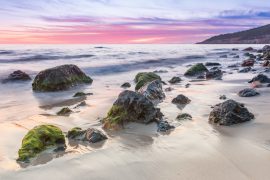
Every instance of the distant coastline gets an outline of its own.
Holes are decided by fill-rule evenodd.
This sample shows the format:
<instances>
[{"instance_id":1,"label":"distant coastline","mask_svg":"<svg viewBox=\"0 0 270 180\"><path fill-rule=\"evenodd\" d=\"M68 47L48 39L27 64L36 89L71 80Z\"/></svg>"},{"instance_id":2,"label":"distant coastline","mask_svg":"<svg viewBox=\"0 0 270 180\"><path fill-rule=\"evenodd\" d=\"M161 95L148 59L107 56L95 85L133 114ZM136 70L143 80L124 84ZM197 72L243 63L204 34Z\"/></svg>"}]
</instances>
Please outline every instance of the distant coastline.
<instances>
[{"instance_id":1,"label":"distant coastline","mask_svg":"<svg viewBox=\"0 0 270 180\"><path fill-rule=\"evenodd\" d=\"M218 35L210 38L196 44L270 44L270 24L268 25L267 25L244 31L243 31L232 33Z\"/></svg>"}]
</instances>

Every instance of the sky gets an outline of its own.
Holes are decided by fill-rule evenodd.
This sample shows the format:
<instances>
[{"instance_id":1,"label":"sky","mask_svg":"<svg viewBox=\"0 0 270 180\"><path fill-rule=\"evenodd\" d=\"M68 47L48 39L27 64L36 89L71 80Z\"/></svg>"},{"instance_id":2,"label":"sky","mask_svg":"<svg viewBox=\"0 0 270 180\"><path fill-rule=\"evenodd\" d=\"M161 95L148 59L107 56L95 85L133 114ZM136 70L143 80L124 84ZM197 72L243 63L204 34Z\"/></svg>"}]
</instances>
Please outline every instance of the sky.
<instances>
[{"instance_id":1,"label":"sky","mask_svg":"<svg viewBox=\"0 0 270 180\"><path fill-rule=\"evenodd\" d=\"M215 35L239 31L270 24L270 0L0 0L0 43L3 44L130 44L134 43L138 44L183 43L193 43L201 41Z\"/></svg>"}]
</instances>

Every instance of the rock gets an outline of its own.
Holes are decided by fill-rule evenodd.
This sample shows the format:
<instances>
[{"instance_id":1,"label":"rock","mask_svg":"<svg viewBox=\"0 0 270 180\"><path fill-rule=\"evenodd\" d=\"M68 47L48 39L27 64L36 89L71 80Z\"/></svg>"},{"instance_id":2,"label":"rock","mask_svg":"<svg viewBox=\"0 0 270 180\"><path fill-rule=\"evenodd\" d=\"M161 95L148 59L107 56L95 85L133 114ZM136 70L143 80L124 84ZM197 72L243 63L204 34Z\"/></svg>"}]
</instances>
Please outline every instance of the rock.
<instances>
[{"instance_id":1,"label":"rock","mask_svg":"<svg viewBox=\"0 0 270 180\"><path fill-rule=\"evenodd\" d=\"M233 48L232 51L239 51L239 49L237 48Z\"/></svg>"},{"instance_id":2,"label":"rock","mask_svg":"<svg viewBox=\"0 0 270 180\"><path fill-rule=\"evenodd\" d=\"M178 104L182 105L189 104L191 101L189 98L181 94L179 95L175 98L172 100L173 105L174 104Z\"/></svg>"},{"instance_id":3,"label":"rock","mask_svg":"<svg viewBox=\"0 0 270 180\"><path fill-rule=\"evenodd\" d=\"M77 108L82 107L87 105L85 101L82 101L82 102L75 106L75 108Z\"/></svg>"},{"instance_id":4,"label":"rock","mask_svg":"<svg viewBox=\"0 0 270 180\"><path fill-rule=\"evenodd\" d=\"M232 57L236 59L239 58L241 57L239 55L236 55Z\"/></svg>"},{"instance_id":5,"label":"rock","mask_svg":"<svg viewBox=\"0 0 270 180\"><path fill-rule=\"evenodd\" d=\"M107 136L101 131L97 129L91 128L86 129L88 130L82 130L81 128L77 127L76 127L68 131L67 137L70 139L81 141L87 141L91 143L96 143L107 139Z\"/></svg>"},{"instance_id":6,"label":"rock","mask_svg":"<svg viewBox=\"0 0 270 180\"><path fill-rule=\"evenodd\" d=\"M197 79L201 80L205 79L205 75L200 75L196 77Z\"/></svg>"},{"instance_id":7,"label":"rock","mask_svg":"<svg viewBox=\"0 0 270 180\"><path fill-rule=\"evenodd\" d=\"M255 50L251 47L249 47L243 50L244 51L251 51Z\"/></svg>"},{"instance_id":8,"label":"rock","mask_svg":"<svg viewBox=\"0 0 270 180\"><path fill-rule=\"evenodd\" d=\"M155 80L146 84L138 90L138 93L142 94L144 96L155 104L162 101L165 97L165 95L162 88L162 84L160 80Z\"/></svg>"},{"instance_id":9,"label":"rock","mask_svg":"<svg viewBox=\"0 0 270 180\"><path fill-rule=\"evenodd\" d=\"M221 100L226 100L227 99L226 95L222 95L218 98Z\"/></svg>"},{"instance_id":10,"label":"rock","mask_svg":"<svg viewBox=\"0 0 270 180\"><path fill-rule=\"evenodd\" d=\"M256 56L253 54L249 53L245 53L244 56L246 56L250 58L251 59L256 59Z\"/></svg>"},{"instance_id":11,"label":"rock","mask_svg":"<svg viewBox=\"0 0 270 180\"><path fill-rule=\"evenodd\" d=\"M270 61L269 60L265 60L263 64L263 67L268 67L270 63Z\"/></svg>"},{"instance_id":12,"label":"rock","mask_svg":"<svg viewBox=\"0 0 270 180\"><path fill-rule=\"evenodd\" d=\"M266 60L270 60L270 52L265 52L263 55L263 59Z\"/></svg>"},{"instance_id":13,"label":"rock","mask_svg":"<svg viewBox=\"0 0 270 180\"><path fill-rule=\"evenodd\" d=\"M126 82L122 84L121 87L124 88L130 88L131 86L132 85L128 82Z\"/></svg>"},{"instance_id":14,"label":"rock","mask_svg":"<svg viewBox=\"0 0 270 180\"><path fill-rule=\"evenodd\" d=\"M243 67L245 67L254 66L255 60L251 59L250 59L243 61L241 65Z\"/></svg>"},{"instance_id":15,"label":"rock","mask_svg":"<svg viewBox=\"0 0 270 180\"><path fill-rule=\"evenodd\" d=\"M212 62L207 62L206 61L205 66L221 66L221 64L220 63Z\"/></svg>"},{"instance_id":16,"label":"rock","mask_svg":"<svg viewBox=\"0 0 270 180\"><path fill-rule=\"evenodd\" d=\"M206 79L213 79L220 80L222 78L223 74L223 72L219 69L215 70L214 70L206 72L206 76L205 74Z\"/></svg>"},{"instance_id":17,"label":"rock","mask_svg":"<svg viewBox=\"0 0 270 180\"><path fill-rule=\"evenodd\" d=\"M231 64L233 65L229 65L228 68L236 68L240 66L237 64Z\"/></svg>"},{"instance_id":18,"label":"rock","mask_svg":"<svg viewBox=\"0 0 270 180\"><path fill-rule=\"evenodd\" d=\"M174 84L180 83L182 80L180 77L173 77L170 81L169 79L169 83Z\"/></svg>"},{"instance_id":19,"label":"rock","mask_svg":"<svg viewBox=\"0 0 270 180\"><path fill-rule=\"evenodd\" d=\"M161 132L166 132L170 130L175 128L175 127L171 125L166 121L160 121L158 124L158 130L156 131Z\"/></svg>"},{"instance_id":20,"label":"rock","mask_svg":"<svg viewBox=\"0 0 270 180\"><path fill-rule=\"evenodd\" d=\"M220 58L228 58L228 56L226 55L221 55Z\"/></svg>"},{"instance_id":21,"label":"rock","mask_svg":"<svg viewBox=\"0 0 270 180\"><path fill-rule=\"evenodd\" d=\"M25 162L29 162L31 158L35 157L41 152L48 148L52 147L57 149L57 148L61 147L65 148L65 138L62 132L58 127L51 125L41 125L35 127L28 132L24 137L22 141L22 145L18 152L19 157L18 157L17 161Z\"/></svg>"},{"instance_id":22,"label":"rock","mask_svg":"<svg viewBox=\"0 0 270 180\"><path fill-rule=\"evenodd\" d=\"M18 71L15 71L8 76L8 78L7 78L2 81L3 83L15 81L26 81L31 80L31 77L27 74L24 72L20 70L16 70Z\"/></svg>"},{"instance_id":23,"label":"rock","mask_svg":"<svg viewBox=\"0 0 270 180\"><path fill-rule=\"evenodd\" d=\"M256 82L263 83L270 83L270 80L266 75L262 74L258 74L258 75L252 78L249 82L250 83Z\"/></svg>"},{"instance_id":24,"label":"rock","mask_svg":"<svg viewBox=\"0 0 270 180\"><path fill-rule=\"evenodd\" d=\"M65 90L73 86L74 86L85 83L90 84L93 80L84 73L75 65L61 65L63 66L59 66L42 71L36 76L32 85L33 90L36 91L56 91Z\"/></svg>"},{"instance_id":25,"label":"rock","mask_svg":"<svg viewBox=\"0 0 270 180\"><path fill-rule=\"evenodd\" d=\"M192 116L190 114L184 113L179 115L175 118L180 121L185 120L192 120Z\"/></svg>"},{"instance_id":26,"label":"rock","mask_svg":"<svg viewBox=\"0 0 270 180\"><path fill-rule=\"evenodd\" d=\"M237 94L241 97L250 97L259 95L259 94L256 90L249 88L247 88L242 90Z\"/></svg>"},{"instance_id":27,"label":"rock","mask_svg":"<svg viewBox=\"0 0 270 180\"><path fill-rule=\"evenodd\" d=\"M185 86L185 88L189 88L191 84L187 83Z\"/></svg>"},{"instance_id":28,"label":"rock","mask_svg":"<svg viewBox=\"0 0 270 180\"><path fill-rule=\"evenodd\" d=\"M146 84L155 80L160 80L161 82L161 77L156 74L152 72L140 72L142 73L138 73L135 78L135 81L136 85L135 90L138 90Z\"/></svg>"},{"instance_id":29,"label":"rock","mask_svg":"<svg viewBox=\"0 0 270 180\"><path fill-rule=\"evenodd\" d=\"M252 68L250 67L246 67L241 69L237 72L241 73L245 73L250 72Z\"/></svg>"},{"instance_id":30,"label":"rock","mask_svg":"<svg viewBox=\"0 0 270 180\"><path fill-rule=\"evenodd\" d=\"M169 87L167 88L165 88L165 92L169 92L173 90L173 88Z\"/></svg>"},{"instance_id":31,"label":"rock","mask_svg":"<svg viewBox=\"0 0 270 180\"><path fill-rule=\"evenodd\" d=\"M235 124L242 123L254 119L254 115L248 111L248 110L244 105L237 102L233 100L228 100L224 102L216 105L214 107L210 114L209 118L209 122L221 125L228 126Z\"/></svg>"},{"instance_id":32,"label":"rock","mask_svg":"<svg viewBox=\"0 0 270 180\"><path fill-rule=\"evenodd\" d=\"M73 97L80 97L93 95L93 93L86 93L82 92L78 92L74 94Z\"/></svg>"},{"instance_id":33,"label":"rock","mask_svg":"<svg viewBox=\"0 0 270 180\"><path fill-rule=\"evenodd\" d=\"M116 100L108 113L106 118L103 119L103 127L106 129L110 129L115 130L121 128L126 123L130 122L134 122L146 124L157 121L160 121L163 115L160 111L160 109L155 107L153 103L144 96L138 93L131 91L126 90L119 94L117 101Z\"/></svg>"},{"instance_id":34,"label":"rock","mask_svg":"<svg viewBox=\"0 0 270 180\"><path fill-rule=\"evenodd\" d=\"M263 53L268 52L270 52L270 46L269 45L265 45L262 49L262 51Z\"/></svg>"},{"instance_id":35,"label":"rock","mask_svg":"<svg viewBox=\"0 0 270 180\"><path fill-rule=\"evenodd\" d=\"M168 71L166 70L156 70L152 72L156 73L168 73Z\"/></svg>"},{"instance_id":36,"label":"rock","mask_svg":"<svg viewBox=\"0 0 270 180\"><path fill-rule=\"evenodd\" d=\"M198 63L192 66L186 71L184 75L187 76L193 76L201 74L205 72L208 72L208 70L202 63Z\"/></svg>"},{"instance_id":37,"label":"rock","mask_svg":"<svg viewBox=\"0 0 270 180\"><path fill-rule=\"evenodd\" d=\"M69 107L65 107L63 108L58 112L57 113L58 116L69 116L73 111L68 108Z\"/></svg>"}]
</instances>

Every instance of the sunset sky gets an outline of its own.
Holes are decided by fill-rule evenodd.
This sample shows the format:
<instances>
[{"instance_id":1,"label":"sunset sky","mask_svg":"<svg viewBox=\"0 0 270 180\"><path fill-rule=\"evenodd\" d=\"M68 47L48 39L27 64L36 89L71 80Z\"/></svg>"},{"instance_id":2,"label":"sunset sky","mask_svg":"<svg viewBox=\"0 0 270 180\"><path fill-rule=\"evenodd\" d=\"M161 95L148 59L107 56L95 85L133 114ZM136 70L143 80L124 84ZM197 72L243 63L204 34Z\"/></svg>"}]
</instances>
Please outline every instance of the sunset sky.
<instances>
[{"instance_id":1,"label":"sunset sky","mask_svg":"<svg viewBox=\"0 0 270 180\"><path fill-rule=\"evenodd\" d=\"M270 24L270 0L0 0L0 17L1 21L0 32L0 43L4 44L8 43L17 44L29 43L64 44L74 44L87 43L91 44L120 43L192 43L200 41L217 34L239 31L267 24Z\"/></svg>"}]
</instances>

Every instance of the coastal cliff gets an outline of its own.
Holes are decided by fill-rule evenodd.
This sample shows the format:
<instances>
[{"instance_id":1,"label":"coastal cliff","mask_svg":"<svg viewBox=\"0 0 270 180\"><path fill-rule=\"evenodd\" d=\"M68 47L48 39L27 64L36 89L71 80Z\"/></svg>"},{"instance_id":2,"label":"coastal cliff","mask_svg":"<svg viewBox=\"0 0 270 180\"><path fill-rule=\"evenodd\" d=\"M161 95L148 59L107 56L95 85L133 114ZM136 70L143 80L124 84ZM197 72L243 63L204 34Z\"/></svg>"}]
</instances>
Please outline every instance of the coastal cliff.
<instances>
[{"instance_id":1,"label":"coastal cliff","mask_svg":"<svg viewBox=\"0 0 270 180\"><path fill-rule=\"evenodd\" d=\"M212 37L204 41L197 43L200 44L269 44L270 42L270 24L268 25L267 25L252 29L244 31L242 31L234 33L224 34Z\"/></svg>"}]
</instances>

